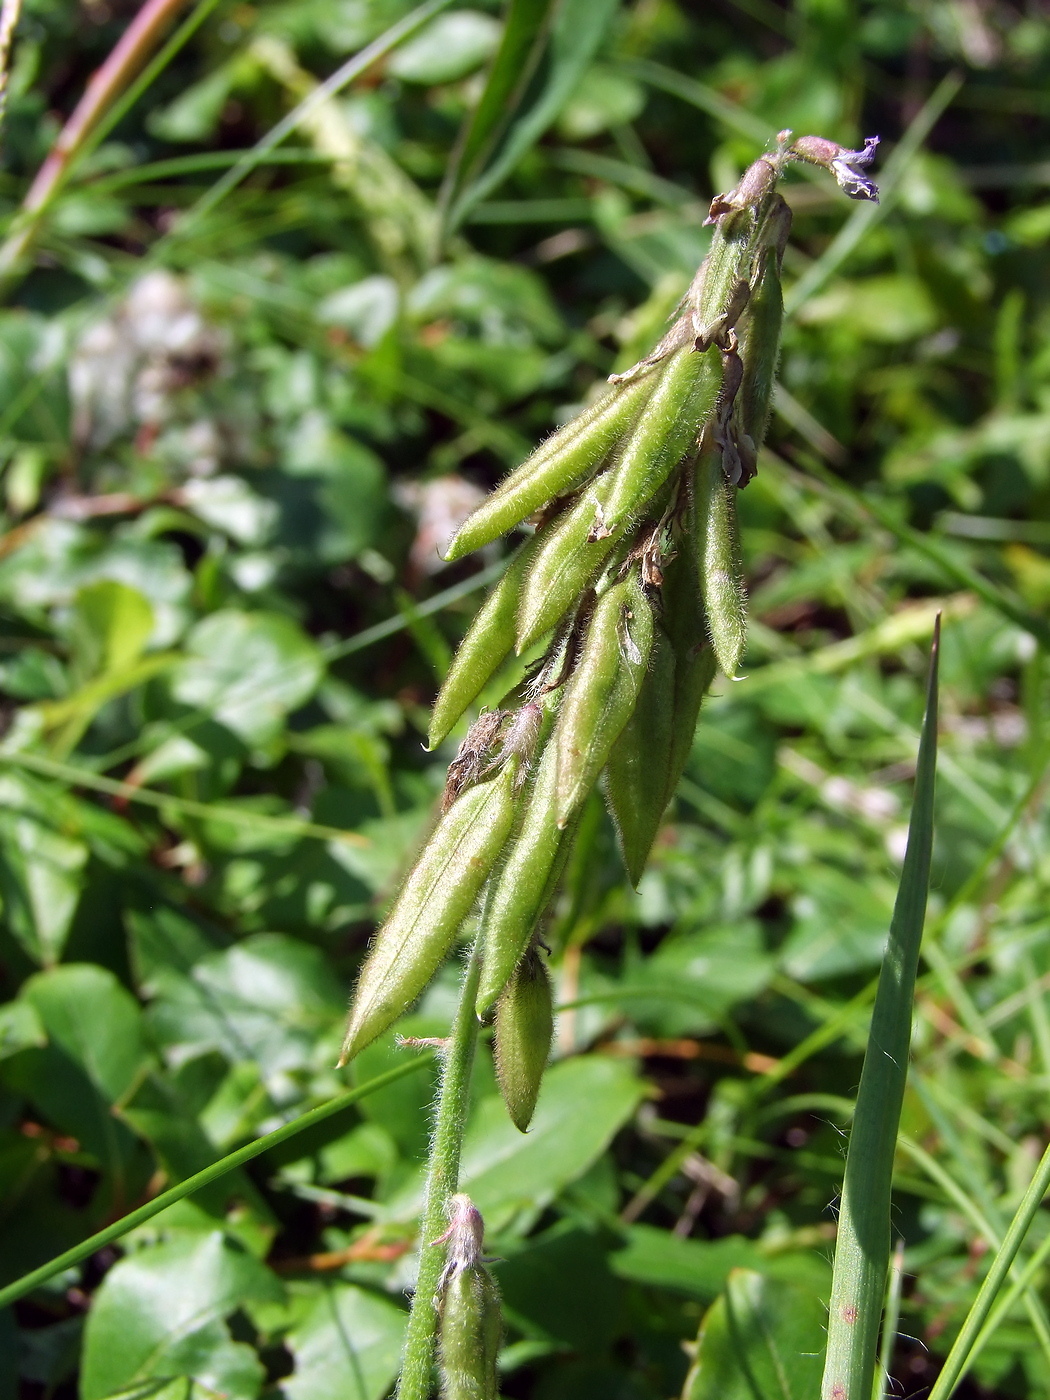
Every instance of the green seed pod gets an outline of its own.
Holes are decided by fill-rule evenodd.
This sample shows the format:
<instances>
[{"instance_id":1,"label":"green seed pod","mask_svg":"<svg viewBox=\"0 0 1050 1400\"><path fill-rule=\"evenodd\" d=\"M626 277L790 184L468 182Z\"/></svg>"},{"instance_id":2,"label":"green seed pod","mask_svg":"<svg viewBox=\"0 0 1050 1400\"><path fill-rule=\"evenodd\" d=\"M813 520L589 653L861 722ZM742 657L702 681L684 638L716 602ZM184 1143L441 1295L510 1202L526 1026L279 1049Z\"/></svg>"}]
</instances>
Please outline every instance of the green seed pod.
<instances>
[{"instance_id":1,"label":"green seed pod","mask_svg":"<svg viewBox=\"0 0 1050 1400\"><path fill-rule=\"evenodd\" d=\"M690 751L701 701L715 673L713 648L707 645L703 614L692 559L680 555L665 566L662 590L663 622L656 630L652 655L631 717L610 754L606 769L606 796L630 879L635 886L640 879L665 812L672 797Z\"/></svg>"},{"instance_id":2,"label":"green seed pod","mask_svg":"<svg viewBox=\"0 0 1050 1400\"><path fill-rule=\"evenodd\" d=\"M612 471L604 471L565 514L545 528L523 584L517 619L517 650L519 655L559 623L576 601L595 581L619 541L619 536L605 526L604 503L612 483Z\"/></svg>"},{"instance_id":3,"label":"green seed pod","mask_svg":"<svg viewBox=\"0 0 1050 1400\"><path fill-rule=\"evenodd\" d=\"M744 366L743 377L735 408L735 424L738 447L743 460L745 480L754 474L758 452L766 435L779 354L783 307L778 250L770 247L763 256L757 287L751 298L742 355Z\"/></svg>"},{"instance_id":4,"label":"green seed pod","mask_svg":"<svg viewBox=\"0 0 1050 1400\"><path fill-rule=\"evenodd\" d=\"M441 819L407 879L387 919L377 933L359 977L351 1007L348 1030L339 1064L344 1064L391 1025L420 994L448 952L511 831L516 805L514 791L517 763L511 761L495 777L465 790Z\"/></svg>"},{"instance_id":5,"label":"green seed pod","mask_svg":"<svg viewBox=\"0 0 1050 1400\"><path fill-rule=\"evenodd\" d=\"M531 947L525 954L501 996L496 1010L494 1047L496 1068L500 1089L512 1121L522 1133L526 1131L533 1116L543 1074L550 1052L554 1024L552 991L549 976L538 949Z\"/></svg>"},{"instance_id":6,"label":"green seed pod","mask_svg":"<svg viewBox=\"0 0 1050 1400\"><path fill-rule=\"evenodd\" d=\"M701 428L716 406L722 375L722 359L716 347L699 354L690 346L675 352L660 366L659 380L615 464L607 499L604 503L605 524L615 535L631 524L688 450L694 445Z\"/></svg>"},{"instance_id":7,"label":"green seed pod","mask_svg":"<svg viewBox=\"0 0 1050 1400\"><path fill-rule=\"evenodd\" d=\"M465 521L449 545L445 558L451 562L498 538L556 497L571 493L585 481L626 432L652 393L658 377L647 375L628 384L611 385L594 404L585 409L539 447Z\"/></svg>"},{"instance_id":8,"label":"green seed pod","mask_svg":"<svg viewBox=\"0 0 1050 1400\"><path fill-rule=\"evenodd\" d=\"M456 653L434 705L428 739L428 748L433 751L447 735L514 647L517 629L516 622L523 585L541 540L538 535L520 546L474 619Z\"/></svg>"},{"instance_id":9,"label":"green seed pod","mask_svg":"<svg viewBox=\"0 0 1050 1400\"><path fill-rule=\"evenodd\" d=\"M556 624L583 590L592 585L627 529L650 504L696 438L704 422L714 410L721 382L722 362L717 349L699 355L688 346L671 354L653 372L659 379L615 463L602 473L581 495L576 504L547 531L523 586L518 626L519 654Z\"/></svg>"},{"instance_id":10,"label":"green seed pod","mask_svg":"<svg viewBox=\"0 0 1050 1400\"><path fill-rule=\"evenodd\" d=\"M497 1360L502 1334L502 1320L498 1285L484 1264L478 1263L452 1272L445 1288L440 1321L439 1356L442 1400L498 1400Z\"/></svg>"},{"instance_id":11,"label":"green seed pod","mask_svg":"<svg viewBox=\"0 0 1050 1400\"><path fill-rule=\"evenodd\" d=\"M508 849L506 860L492 884L483 910L480 933L482 963L476 1009L479 1018L488 1014L515 970L552 895L565 834L556 825L557 746L552 739L547 742L537 762L532 784L526 796L521 827Z\"/></svg>"},{"instance_id":12,"label":"green seed pod","mask_svg":"<svg viewBox=\"0 0 1050 1400\"><path fill-rule=\"evenodd\" d=\"M557 823L562 829L596 782L635 705L652 649L654 630L653 612L637 573L633 569L627 578L608 589L598 602L591 617L581 656L566 688L552 742L557 746Z\"/></svg>"},{"instance_id":13,"label":"green seed pod","mask_svg":"<svg viewBox=\"0 0 1050 1400\"><path fill-rule=\"evenodd\" d=\"M622 855L632 884L638 885L667 804L667 778L670 762L674 708L675 658L672 645L662 628L657 628L649 667L641 685L636 705L617 743L612 747L606 769L606 799L619 839Z\"/></svg>"},{"instance_id":14,"label":"green seed pod","mask_svg":"<svg viewBox=\"0 0 1050 1400\"><path fill-rule=\"evenodd\" d=\"M726 479L718 450L706 449L700 456L697 471L697 539L700 589L706 615L708 630L719 666L728 678L734 677L746 642L747 623L744 587L737 529L735 489Z\"/></svg>"}]
</instances>

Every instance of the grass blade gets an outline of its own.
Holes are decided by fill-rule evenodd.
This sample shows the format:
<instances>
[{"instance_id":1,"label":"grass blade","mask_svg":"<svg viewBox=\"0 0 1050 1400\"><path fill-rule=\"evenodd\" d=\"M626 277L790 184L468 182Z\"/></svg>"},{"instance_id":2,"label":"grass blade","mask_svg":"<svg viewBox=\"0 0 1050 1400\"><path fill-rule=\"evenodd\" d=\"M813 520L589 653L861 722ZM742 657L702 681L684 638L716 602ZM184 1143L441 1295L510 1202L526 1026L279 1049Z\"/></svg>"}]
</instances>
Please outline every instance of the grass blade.
<instances>
[{"instance_id":1,"label":"grass blade","mask_svg":"<svg viewBox=\"0 0 1050 1400\"><path fill-rule=\"evenodd\" d=\"M1050 1186L1050 1147L1048 1147L1000 1245L982 1285L927 1400L949 1400L992 1331L984 1329L1017 1254ZM1016 1284L1018 1294L1027 1281L1027 1270ZM1005 1308L997 1311L996 1322L1005 1314Z\"/></svg>"},{"instance_id":2,"label":"grass blade","mask_svg":"<svg viewBox=\"0 0 1050 1400\"><path fill-rule=\"evenodd\" d=\"M409 1074L416 1072L433 1059L432 1054L424 1054L328 1101L264 1136L231 1153L159 1195L147 1203L0 1290L0 1309L24 1296L56 1274L79 1263L167 1208L270 1149L334 1115L378 1090Z\"/></svg>"},{"instance_id":3,"label":"grass blade","mask_svg":"<svg viewBox=\"0 0 1050 1400\"><path fill-rule=\"evenodd\" d=\"M509 0L503 36L478 104L468 116L461 131L444 179L438 201L441 221L440 240L443 247L445 238L461 224L478 199L468 187L480 174L524 99L547 41L555 0Z\"/></svg>"},{"instance_id":4,"label":"grass blade","mask_svg":"<svg viewBox=\"0 0 1050 1400\"><path fill-rule=\"evenodd\" d=\"M907 850L876 998L847 1156L834 1267L822 1396L827 1400L870 1400L873 1388L890 1250L890 1207L894 1155L909 1058L913 995L927 901L932 847L937 725L939 625L934 634L926 710L920 746Z\"/></svg>"},{"instance_id":5,"label":"grass blade","mask_svg":"<svg viewBox=\"0 0 1050 1400\"><path fill-rule=\"evenodd\" d=\"M619 0L562 0L553 23L550 45L550 64L547 78L535 101L514 123L494 158L463 192L449 211L449 228L455 228L476 204L504 180L521 158L558 116L574 92L583 74L597 50L619 5Z\"/></svg>"}]
</instances>

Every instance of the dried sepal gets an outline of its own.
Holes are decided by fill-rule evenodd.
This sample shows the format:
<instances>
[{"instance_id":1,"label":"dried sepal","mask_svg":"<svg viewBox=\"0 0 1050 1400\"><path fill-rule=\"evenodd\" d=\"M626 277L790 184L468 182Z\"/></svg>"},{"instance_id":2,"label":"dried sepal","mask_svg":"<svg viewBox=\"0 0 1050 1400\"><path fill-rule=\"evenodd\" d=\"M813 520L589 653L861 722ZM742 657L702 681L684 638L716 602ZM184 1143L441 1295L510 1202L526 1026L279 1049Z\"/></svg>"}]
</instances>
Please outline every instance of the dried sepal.
<instances>
[{"instance_id":1,"label":"dried sepal","mask_svg":"<svg viewBox=\"0 0 1050 1400\"><path fill-rule=\"evenodd\" d=\"M446 1262L440 1279L439 1364L442 1400L498 1400L497 1360L503 1332L499 1288L483 1261L484 1221L468 1195L459 1192L450 1199L450 1227L433 1245L447 1245Z\"/></svg>"}]
</instances>

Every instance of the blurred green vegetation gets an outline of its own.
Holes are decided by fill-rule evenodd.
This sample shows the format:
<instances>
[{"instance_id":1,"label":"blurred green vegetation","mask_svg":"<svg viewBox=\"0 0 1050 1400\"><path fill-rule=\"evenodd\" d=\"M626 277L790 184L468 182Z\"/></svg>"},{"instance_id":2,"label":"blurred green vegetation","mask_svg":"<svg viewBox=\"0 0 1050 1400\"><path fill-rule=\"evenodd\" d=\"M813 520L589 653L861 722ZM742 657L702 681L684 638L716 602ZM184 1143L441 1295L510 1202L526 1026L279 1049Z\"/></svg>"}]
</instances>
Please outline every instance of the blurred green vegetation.
<instances>
[{"instance_id":1,"label":"blurred green vegetation","mask_svg":"<svg viewBox=\"0 0 1050 1400\"><path fill-rule=\"evenodd\" d=\"M455 743L425 754L427 707L499 554L444 568L437 552L456 520L607 374L648 349L706 249L705 209L779 129L882 141L883 204L851 207L825 177L792 176L782 391L759 475L740 498L753 624L742 682L717 682L651 868L632 892L599 803L588 811L549 934L563 1013L536 1123L524 1138L511 1126L482 1053L463 1181L485 1216L508 1315L504 1394L547 1400L659 1400L681 1389L698 1323L734 1267L753 1307L766 1278L818 1351L836 1192L875 975L900 867L934 612L945 610L938 835L894 1222L906 1245L895 1393L917 1395L935 1375L1050 1130L1047 606L1050 601L1050 169L1050 20L1021 0L752 0L518 3L447 9L302 122L238 181L215 182L339 64L409 12L402 0L221 0L133 106L71 170L0 310L0 704L0 1199L3 1283L162 1189L346 1086L335 1065L347 992L376 919L427 825ZM379 1400L392 1383L403 1326L433 1078L428 1069L252 1164L30 1296L0 1320L1 1394L100 1400L113 1394ZM28 0L14 45L0 196L7 223L89 78L133 15L125 0ZM1009 1397L1050 1392L1040 1272L1035 1304L1008 1313L960 1394ZM431 1036L447 1025L455 976L450 966L399 1030ZM411 1053L385 1037L352 1070L360 1082ZM723 1296L709 1327L727 1337Z\"/></svg>"}]
</instances>

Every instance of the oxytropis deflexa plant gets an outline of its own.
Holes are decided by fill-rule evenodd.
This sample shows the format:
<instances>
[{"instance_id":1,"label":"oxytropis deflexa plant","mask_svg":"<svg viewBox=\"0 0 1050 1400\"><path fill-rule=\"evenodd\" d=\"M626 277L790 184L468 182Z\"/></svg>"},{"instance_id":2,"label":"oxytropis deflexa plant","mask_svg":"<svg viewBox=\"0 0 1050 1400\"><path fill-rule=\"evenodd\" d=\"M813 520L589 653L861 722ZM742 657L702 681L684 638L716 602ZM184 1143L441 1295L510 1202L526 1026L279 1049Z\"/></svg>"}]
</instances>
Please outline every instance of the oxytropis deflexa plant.
<instances>
[{"instance_id":1,"label":"oxytropis deflexa plant","mask_svg":"<svg viewBox=\"0 0 1050 1400\"><path fill-rule=\"evenodd\" d=\"M769 417L782 321L781 265L792 213L775 187L787 163L801 161L828 169L851 198L875 200L878 192L865 173L875 156L876 137L854 152L824 138L784 133L711 208L712 244L667 333L649 356L612 380L600 397L534 451L463 524L446 554L453 561L530 521L536 523L473 621L437 698L429 737L431 749L441 743L511 655L539 653L522 681L471 725L449 770L440 817L368 953L352 1002L343 1063L391 1026L424 989L479 906L478 926L464 981L464 1002L444 1049L444 1069L423 1222L419 1272L401 1386L404 1400L423 1400L429 1389L436 1332L443 1325L442 1384L446 1396L495 1397L494 1349L498 1341L498 1302L477 1250L469 1266L442 1262L441 1245L461 1235L460 1216L482 1231L456 1190L468 1075L479 1021L495 1016L495 1053L500 1085L513 1121L524 1132L532 1116L552 1040L552 996L539 929L570 851L583 804L600 779L631 881L638 881L690 749L701 701L718 669L734 677L745 644L746 618L735 496L752 478ZM478 1351L467 1381L460 1352Z\"/></svg>"}]
</instances>

